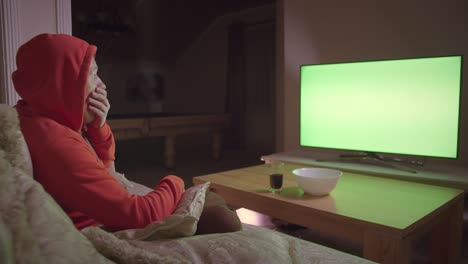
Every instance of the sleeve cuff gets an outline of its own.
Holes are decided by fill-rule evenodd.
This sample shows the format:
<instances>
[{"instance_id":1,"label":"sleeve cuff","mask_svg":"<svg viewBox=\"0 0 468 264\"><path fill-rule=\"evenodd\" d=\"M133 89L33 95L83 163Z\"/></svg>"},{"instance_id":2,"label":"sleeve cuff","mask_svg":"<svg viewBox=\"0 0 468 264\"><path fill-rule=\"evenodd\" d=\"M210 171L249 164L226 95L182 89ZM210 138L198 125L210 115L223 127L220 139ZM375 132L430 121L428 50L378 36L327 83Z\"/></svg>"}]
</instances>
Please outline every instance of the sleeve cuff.
<instances>
[{"instance_id":1,"label":"sleeve cuff","mask_svg":"<svg viewBox=\"0 0 468 264\"><path fill-rule=\"evenodd\" d=\"M108 138L110 133L110 128L106 122L102 127L98 128L92 127L88 127L86 132L88 136L91 141L100 141L104 140Z\"/></svg>"}]
</instances>

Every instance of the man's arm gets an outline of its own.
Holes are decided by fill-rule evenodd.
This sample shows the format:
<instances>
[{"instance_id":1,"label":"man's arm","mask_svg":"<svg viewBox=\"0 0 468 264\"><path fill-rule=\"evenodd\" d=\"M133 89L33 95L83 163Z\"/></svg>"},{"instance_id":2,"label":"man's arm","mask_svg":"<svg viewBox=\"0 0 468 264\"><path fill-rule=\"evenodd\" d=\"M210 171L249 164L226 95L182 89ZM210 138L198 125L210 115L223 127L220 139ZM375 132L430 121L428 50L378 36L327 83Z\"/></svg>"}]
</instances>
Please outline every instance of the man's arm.
<instances>
[{"instance_id":1,"label":"man's arm","mask_svg":"<svg viewBox=\"0 0 468 264\"><path fill-rule=\"evenodd\" d=\"M107 167L111 167L111 162L115 161L115 144L113 135L109 126L106 122L108 113L110 109L110 104L107 98L107 94L106 87L98 77L98 81L96 89L90 93L87 99L88 104L87 105L88 109L94 114L94 120L90 123L86 125L85 134L97 154Z\"/></svg>"},{"instance_id":2,"label":"man's arm","mask_svg":"<svg viewBox=\"0 0 468 264\"><path fill-rule=\"evenodd\" d=\"M84 141L68 137L55 142L48 151L48 155L44 155L42 161L38 164L48 164L49 168L42 168L42 170L51 172L41 182L49 193L53 196L62 207L81 212L107 226L118 229L141 228L152 222L160 220L173 213L184 191L184 182L176 176L165 176L151 192L143 196L133 195L126 191L109 172L105 165L97 159L95 154Z\"/></svg>"},{"instance_id":3,"label":"man's arm","mask_svg":"<svg viewBox=\"0 0 468 264\"><path fill-rule=\"evenodd\" d=\"M92 127L88 127L86 131L85 130L85 135L89 141L97 155L103 162L107 168L114 166L115 154L115 140L109 125L106 122L102 127L96 128ZM115 166L114 169L115 172Z\"/></svg>"}]
</instances>

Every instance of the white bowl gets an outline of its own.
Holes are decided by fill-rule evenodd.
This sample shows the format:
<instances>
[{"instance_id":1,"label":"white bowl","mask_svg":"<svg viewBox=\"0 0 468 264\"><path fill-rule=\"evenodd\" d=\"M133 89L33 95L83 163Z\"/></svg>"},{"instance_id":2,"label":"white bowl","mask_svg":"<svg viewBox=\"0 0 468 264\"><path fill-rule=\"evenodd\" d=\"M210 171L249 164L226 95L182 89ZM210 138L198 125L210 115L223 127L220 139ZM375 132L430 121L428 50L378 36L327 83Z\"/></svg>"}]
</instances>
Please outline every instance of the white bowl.
<instances>
[{"instance_id":1,"label":"white bowl","mask_svg":"<svg viewBox=\"0 0 468 264\"><path fill-rule=\"evenodd\" d=\"M339 178L342 174L342 172L338 170L333 169L321 168L301 168L293 170L293 172L296 176L296 181L300 188L301 188L307 193L313 195L320 196L329 194L335 187Z\"/></svg>"}]
</instances>

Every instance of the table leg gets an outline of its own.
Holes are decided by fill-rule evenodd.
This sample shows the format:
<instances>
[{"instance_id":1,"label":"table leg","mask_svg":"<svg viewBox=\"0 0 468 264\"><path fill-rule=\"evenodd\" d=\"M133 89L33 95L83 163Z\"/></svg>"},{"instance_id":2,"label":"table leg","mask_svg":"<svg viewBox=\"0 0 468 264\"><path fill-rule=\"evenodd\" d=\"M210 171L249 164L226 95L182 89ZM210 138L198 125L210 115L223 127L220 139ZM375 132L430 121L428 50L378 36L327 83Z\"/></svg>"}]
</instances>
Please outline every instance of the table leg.
<instances>
[{"instance_id":1,"label":"table leg","mask_svg":"<svg viewBox=\"0 0 468 264\"><path fill-rule=\"evenodd\" d=\"M213 134L212 147L212 151L213 159L217 160L220 159L221 155L222 139L222 133L220 132L216 132Z\"/></svg>"},{"instance_id":2,"label":"table leg","mask_svg":"<svg viewBox=\"0 0 468 264\"><path fill-rule=\"evenodd\" d=\"M459 199L443 216L436 225L431 233L430 248L432 263L459 263L461 255L461 247L463 228L463 199Z\"/></svg>"},{"instance_id":3,"label":"table leg","mask_svg":"<svg viewBox=\"0 0 468 264\"><path fill-rule=\"evenodd\" d=\"M168 168L174 168L175 164L175 136L166 136L165 139L164 154L165 162L165 166Z\"/></svg>"},{"instance_id":4,"label":"table leg","mask_svg":"<svg viewBox=\"0 0 468 264\"><path fill-rule=\"evenodd\" d=\"M385 234L375 230L370 230L365 232L364 236L363 251L363 257L370 260L380 263L385 264L409 264L411 255L411 244L409 240L402 238Z\"/></svg>"}]
</instances>

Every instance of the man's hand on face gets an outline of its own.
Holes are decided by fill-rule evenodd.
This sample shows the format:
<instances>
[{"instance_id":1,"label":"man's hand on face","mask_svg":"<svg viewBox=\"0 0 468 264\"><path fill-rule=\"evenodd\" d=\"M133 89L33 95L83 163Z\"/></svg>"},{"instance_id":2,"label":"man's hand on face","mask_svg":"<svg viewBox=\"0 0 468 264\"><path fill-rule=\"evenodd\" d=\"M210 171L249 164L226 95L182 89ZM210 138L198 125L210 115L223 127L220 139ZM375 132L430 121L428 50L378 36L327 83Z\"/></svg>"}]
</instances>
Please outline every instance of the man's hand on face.
<instances>
[{"instance_id":1,"label":"man's hand on face","mask_svg":"<svg viewBox=\"0 0 468 264\"><path fill-rule=\"evenodd\" d=\"M91 112L94 113L95 119L88 125L96 128L100 128L105 124L108 112L110 108L110 104L107 98L107 92L104 85L100 85L89 95L88 100L88 107Z\"/></svg>"}]
</instances>

